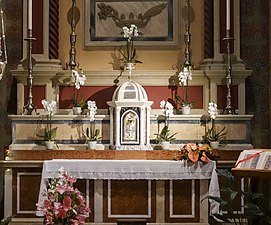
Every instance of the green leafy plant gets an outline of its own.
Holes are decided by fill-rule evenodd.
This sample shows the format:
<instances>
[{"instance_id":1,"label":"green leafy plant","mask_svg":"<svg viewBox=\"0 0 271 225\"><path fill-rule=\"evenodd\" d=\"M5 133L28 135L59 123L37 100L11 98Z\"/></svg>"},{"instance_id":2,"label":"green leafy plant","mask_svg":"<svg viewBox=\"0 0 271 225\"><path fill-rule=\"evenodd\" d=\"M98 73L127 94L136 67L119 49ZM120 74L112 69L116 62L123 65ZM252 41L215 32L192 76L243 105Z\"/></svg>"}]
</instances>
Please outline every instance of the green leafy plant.
<instances>
[{"instance_id":1,"label":"green leafy plant","mask_svg":"<svg viewBox=\"0 0 271 225\"><path fill-rule=\"evenodd\" d=\"M165 125L161 131L160 133L156 133L156 141L160 142L171 141L175 140L174 136L178 133L177 132L173 134L170 133L169 126L169 118L172 114L173 116L173 107L171 103L167 101L163 100L160 103L160 107L163 114L165 118Z\"/></svg>"},{"instance_id":2,"label":"green leafy plant","mask_svg":"<svg viewBox=\"0 0 271 225\"><path fill-rule=\"evenodd\" d=\"M208 142L214 141L218 141L222 139L226 134L225 130L226 128L224 125L223 128L217 131L216 126L214 125L210 128L209 128L203 137L203 141L204 140Z\"/></svg>"},{"instance_id":3,"label":"green leafy plant","mask_svg":"<svg viewBox=\"0 0 271 225\"><path fill-rule=\"evenodd\" d=\"M136 59L136 50L134 46L134 37L138 36L138 30L136 25L132 24L131 24L130 28L129 28L125 26L123 28L124 38L127 38L125 47L121 47L119 51L120 51L120 53L123 57L124 64L125 63L142 63L142 62Z\"/></svg>"},{"instance_id":4,"label":"green leafy plant","mask_svg":"<svg viewBox=\"0 0 271 225\"><path fill-rule=\"evenodd\" d=\"M160 133L156 133L155 135L157 136L156 139L159 142L168 141L172 141L176 139L176 138L173 137L177 134L177 132L173 134L170 134L170 131L167 125L165 126L164 126Z\"/></svg>"},{"instance_id":5,"label":"green leafy plant","mask_svg":"<svg viewBox=\"0 0 271 225\"><path fill-rule=\"evenodd\" d=\"M181 71L180 71L178 76L179 78L180 84L182 88L181 91L183 93L181 93L183 97L181 97L178 95L175 96L176 102L178 104L182 107L188 106L188 107L192 108L193 104L192 103L188 101L188 94L189 80L192 80L192 70L191 66L184 66Z\"/></svg>"},{"instance_id":6,"label":"green leafy plant","mask_svg":"<svg viewBox=\"0 0 271 225\"><path fill-rule=\"evenodd\" d=\"M86 76L84 75L82 70L80 70L80 74L78 71L74 70L72 70L72 82L74 85L74 95L72 101L73 107L79 107L83 108L86 104L84 100L83 99L79 101L78 98L79 93L81 86L85 84L86 78Z\"/></svg>"},{"instance_id":7,"label":"green leafy plant","mask_svg":"<svg viewBox=\"0 0 271 225\"><path fill-rule=\"evenodd\" d=\"M49 102L48 101L44 99L43 101L42 99L42 104L45 110L46 114L45 116L47 121L44 129L40 130L40 132L36 134L36 136L41 137L46 141L54 141L56 144L56 141L55 140L58 127L52 127L52 117L54 113L54 108L56 107L56 103L55 101Z\"/></svg>"},{"instance_id":8,"label":"green leafy plant","mask_svg":"<svg viewBox=\"0 0 271 225\"><path fill-rule=\"evenodd\" d=\"M83 99L80 101L78 103L76 99L74 99L73 102L73 107L79 107L84 108L86 105L85 101Z\"/></svg>"},{"instance_id":9,"label":"green leafy plant","mask_svg":"<svg viewBox=\"0 0 271 225\"><path fill-rule=\"evenodd\" d=\"M96 103L97 102L89 100L87 103L89 112L88 113L89 123L90 121L89 126L86 130L86 134L85 132L84 135L87 141L96 141L102 137L98 136L100 135L100 130L96 128L95 127L95 116L97 112L97 108Z\"/></svg>"},{"instance_id":10,"label":"green leafy plant","mask_svg":"<svg viewBox=\"0 0 271 225\"><path fill-rule=\"evenodd\" d=\"M190 102L186 101L183 99L178 95L176 95L175 98L177 104L181 107L187 106L191 108L193 107L193 102Z\"/></svg>"},{"instance_id":11,"label":"green leafy plant","mask_svg":"<svg viewBox=\"0 0 271 225\"><path fill-rule=\"evenodd\" d=\"M96 130L94 126L90 126L90 127L86 129L86 133L84 135L87 141L96 141L102 137L98 136L100 135L100 131L97 127Z\"/></svg>"},{"instance_id":12,"label":"green leafy plant","mask_svg":"<svg viewBox=\"0 0 271 225\"><path fill-rule=\"evenodd\" d=\"M208 107L208 112L211 119L211 128L208 128L203 137L203 139L205 142L218 141L223 137L226 135L225 129L227 128L224 125L222 129L218 130L217 130L215 122L215 119L217 116L218 115L217 104L213 102L209 102Z\"/></svg>"},{"instance_id":13,"label":"green leafy plant","mask_svg":"<svg viewBox=\"0 0 271 225\"><path fill-rule=\"evenodd\" d=\"M209 199L213 200L219 204L219 210L223 213L216 213L211 215L218 221L221 222L233 223L236 225L246 224L251 225L256 224L271 224L271 219L270 212L266 212L264 205L265 203L263 194L259 193L246 192L242 190L236 190L232 189L234 177L229 171L224 169L225 170L217 170L218 175L224 177L228 183L228 185L223 187L220 191L223 197L209 196ZM243 209L244 213L239 212L235 209L236 201L239 197L243 198L244 202L241 206Z\"/></svg>"}]
</instances>

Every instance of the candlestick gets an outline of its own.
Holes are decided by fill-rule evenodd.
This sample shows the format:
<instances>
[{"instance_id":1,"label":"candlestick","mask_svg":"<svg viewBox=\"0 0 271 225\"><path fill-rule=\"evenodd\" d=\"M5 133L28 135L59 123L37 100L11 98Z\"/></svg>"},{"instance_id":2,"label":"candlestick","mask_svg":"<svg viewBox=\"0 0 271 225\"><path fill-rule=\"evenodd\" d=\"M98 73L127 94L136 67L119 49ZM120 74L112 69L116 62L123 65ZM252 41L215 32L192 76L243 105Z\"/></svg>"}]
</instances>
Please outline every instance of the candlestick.
<instances>
[{"instance_id":1,"label":"candlestick","mask_svg":"<svg viewBox=\"0 0 271 225\"><path fill-rule=\"evenodd\" d=\"M226 30L230 30L230 0L226 0Z\"/></svg>"},{"instance_id":2,"label":"candlestick","mask_svg":"<svg viewBox=\"0 0 271 225\"><path fill-rule=\"evenodd\" d=\"M28 29L32 30L32 0L28 0Z\"/></svg>"},{"instance_id":3,"label":"candlestick","mask_svg":"<svg viewBox=\"0 0 271 225\"><path fill-rule=\"evenodd\" d=\"M236 114L235 110L232 105L232 96L231 92L232 84L232 69L231 54L230 49L231 45L231 41L235 40L234 39L233 37L230 37L230 30L227 30L225 39L224 37L223 40L227 41L227 60L226 77L227 92L226 99L226 106L223 111L223 113L228 114Z\"/></svg>"}]
</instances>

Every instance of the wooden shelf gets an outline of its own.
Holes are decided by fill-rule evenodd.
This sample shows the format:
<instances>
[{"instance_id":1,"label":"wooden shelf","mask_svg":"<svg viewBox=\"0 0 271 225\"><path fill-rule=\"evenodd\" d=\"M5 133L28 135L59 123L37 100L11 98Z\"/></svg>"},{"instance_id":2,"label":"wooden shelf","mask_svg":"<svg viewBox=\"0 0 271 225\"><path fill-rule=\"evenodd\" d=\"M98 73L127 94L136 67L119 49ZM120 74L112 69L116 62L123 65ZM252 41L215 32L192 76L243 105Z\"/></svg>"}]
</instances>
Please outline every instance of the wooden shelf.
<instances>
[{"instance_id":1,"label":"wooden shelf","mask_svg":"<svg viewBox=\"0 0 271 225\"><path fill-rule=\"evenodd\" d=\"M231 170L234 175L240 177L256 178L265 179L271 179L271 170L265 170L249 169L240 169L234 168Z\"/></svg>"},{"instance_id":2,"label":"wooden shelf","mask_svg":"<svg viewBox=\"0 0 271 225\"><path fill-rule=\"evenodd\" d=\"M97 159L120 160L127 160L131 159L148 160L173 160L179 156L180 151L176 150L12 150L9 160L40 160L63 159Z\"/></svg>"}]
</instances>

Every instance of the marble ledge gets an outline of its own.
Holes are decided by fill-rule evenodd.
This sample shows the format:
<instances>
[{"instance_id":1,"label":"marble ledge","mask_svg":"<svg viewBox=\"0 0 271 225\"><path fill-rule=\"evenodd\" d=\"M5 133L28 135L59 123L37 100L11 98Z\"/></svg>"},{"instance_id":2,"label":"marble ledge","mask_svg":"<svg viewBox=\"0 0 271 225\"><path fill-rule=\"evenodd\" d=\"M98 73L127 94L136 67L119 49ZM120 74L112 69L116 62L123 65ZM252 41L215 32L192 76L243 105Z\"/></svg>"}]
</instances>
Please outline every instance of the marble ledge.
<instances>
[{"instance_id":1,"label":"marble ledge","mask_svg":"<svg viewBox=\"0 0 271 225\"><path fill-rule=\"evenodd\" d=\"M28 151L35 150L42 150L46 151L46 149L44 145L32 144L13 144L9 145L9 150L11 151L30 150ZM249 150L254 148L251 144L220 144L219 146L219 150L229 150L227 151L236 150ZM83 150L87 150L87 145L85 144L58 144L58 148L56 147L55 146L55 150L59 150L63 149L68 150L79 150L77 151ZM184 143L182 144L171 144L170 149L171 150L179 150L183 147ZM97 150L106 150L110 149L109 145L103 144L97 144ZM159 150L159 144L154 144L156 145L152 145L153 148ZM117 151L115 150L109 150L112 151ZM131 150L126 150L129 151L133 151Z\"/></svg>"},{"instance_id":2,"label":"marble ledge","mask_svg":"<svg viewBox=\"0 0 271 225\"><path fill-rule=\"evenodd\" d=\"M252 119L254 115L250 115L245 114L241 115L218 115L216 118L217 121L221 120L221 121L225 120L234 121L248 121ZM75 115L59 114L55 114L52 118L52 120L88 120L88 116L86 115ZM200 114L182 115L175 114L168 119L170 120L198 120L200 121L204 115ZM19 121L36 120L40 120L43 115L9 115L8 117L13 121ZM97 115L95 116L95 120L110 120L109 115L103 114L105 115ZM163 119L163 115L152 114L151 116L151 120L158 120Z\"/></svg>"}]
</instances>

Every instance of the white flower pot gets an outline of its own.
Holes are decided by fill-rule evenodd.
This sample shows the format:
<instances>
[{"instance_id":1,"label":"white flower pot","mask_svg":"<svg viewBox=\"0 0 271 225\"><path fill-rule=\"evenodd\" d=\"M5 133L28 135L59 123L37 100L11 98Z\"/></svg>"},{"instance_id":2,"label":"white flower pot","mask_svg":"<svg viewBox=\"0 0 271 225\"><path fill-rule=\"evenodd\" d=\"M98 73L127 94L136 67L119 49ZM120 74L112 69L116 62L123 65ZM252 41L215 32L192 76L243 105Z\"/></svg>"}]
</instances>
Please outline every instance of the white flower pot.
<instances>
[{"instance_id":1,"label":"white flower pot","mask_svg":"<svg viewBox=\"0 0 271 225\"><path fill-rule=\"evenodd\" d=\"M73 115L80 115L82 112L82 108L80 107L73 107Z\"/></svg>"},{"instance_id":2,"label":"white flower pot","mask_svg":"<svg viewBox=\"0 0 271 225\"><path fill-rule=\"evenodd\" d=\"M98 141L88 141L88 150L96 150L97 142Z\"/></svg>"},{"instance_id":3,"label":"white flower pot","mask_svg":"<svg viewBox=\"0 0 271 225\"><path fill-rule=\"evenodd\" d=\"M219 141L210 141L210 147L213 149L218 149L219 145Z\"/></svg>"},{"instance_id":4,"label":"white flower pot","mask_svg":"<svg viewBox=\"0 0 271 225\"><path fill-rule=\"evenodd\" d=\"M45 143L46 149L51 150L55 149L54 148L54 146L55 142L53 141L45 141Z\"/></svg>"},{"instance_id":5,"label":"white flower pot","mask_svg":"<svg viewBox=\"0 0 271 225\"><path fill-rule=\"evenodd\" d=\"M161 144L162 149L165 150L169 150L170 148L170 141L162 141Z\"/></svg>"},{"instance_id":6,"label":"white flower pot","mask_svg":"<svg viewBox=\"0 0 271 225\"><path fill-rule=\"evenodd\" d=\"M191 107L189 106L183 106L182 109L182 114L185 115L189 115L191 112Z\"/></svg>"}]
</instances>

